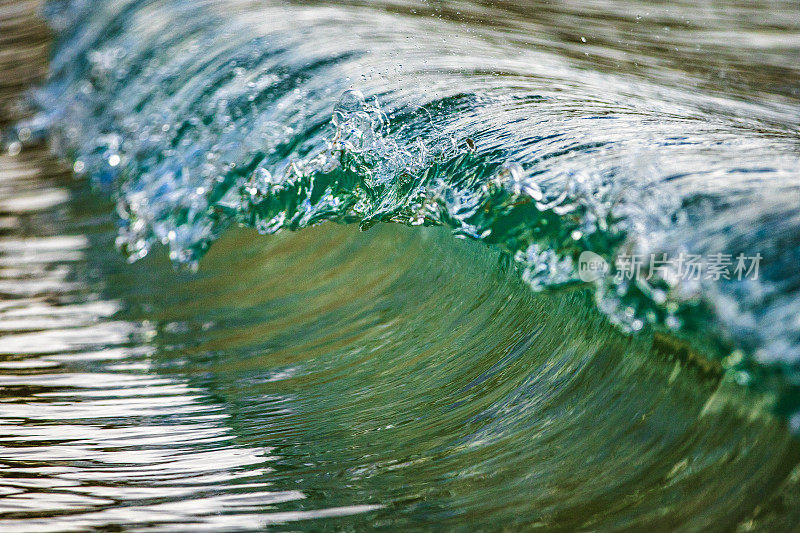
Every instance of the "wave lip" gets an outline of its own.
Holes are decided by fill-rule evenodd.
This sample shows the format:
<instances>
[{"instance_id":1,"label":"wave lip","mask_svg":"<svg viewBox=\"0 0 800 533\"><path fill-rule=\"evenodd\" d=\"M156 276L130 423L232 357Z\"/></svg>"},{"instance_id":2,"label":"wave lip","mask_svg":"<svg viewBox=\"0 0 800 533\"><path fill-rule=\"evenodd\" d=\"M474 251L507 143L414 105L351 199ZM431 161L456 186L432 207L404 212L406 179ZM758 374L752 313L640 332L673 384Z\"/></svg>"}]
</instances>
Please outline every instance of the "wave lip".
<instances>
[{"instance_id":1,"label":"wave lip","mask_svg":"<svg viewBox=\"0 0 800 533\"><path fill-rule=\"evenodd\" d=\"M152 3L124 2L99 7L82 2L49 11L60 34L49 83L34 96L41 115L15 129L36 140L45 125L55 149L117 199L122 222L118 243L133 259L143 257L154 243L166 244L174 261L193 265L230 224L246 224L266 233L307 227L328 220L371 226L378 222L447 226L458 236L481 240L503 251L518 265L523 279L536 291L582 286L580 256L590 251L609 265L606 274L591 278L599 308L628 332L654 325L712 344L741 383L757 381L778 389L782 409L792 413L797 395L793 385L800 369L800 324L796 319L800 276L797 272L800 184L796 134L775 121L772 103L746 102L710 91L680 89L658 72L644 79L593 70L567 54L519 41L520 28L499 28L500 41L445 19L429 20L411 12L337 6L253 6L161 1ZM672 261L689 256L700 257L704 269L723 255L730 261L724 274L687 277ZM736 276L737 257L759 258L758 276ZM628 277L630 257L647 263L644 271ZM782 109L798 112L791 100Z\"/></svg>"}]
</instances>

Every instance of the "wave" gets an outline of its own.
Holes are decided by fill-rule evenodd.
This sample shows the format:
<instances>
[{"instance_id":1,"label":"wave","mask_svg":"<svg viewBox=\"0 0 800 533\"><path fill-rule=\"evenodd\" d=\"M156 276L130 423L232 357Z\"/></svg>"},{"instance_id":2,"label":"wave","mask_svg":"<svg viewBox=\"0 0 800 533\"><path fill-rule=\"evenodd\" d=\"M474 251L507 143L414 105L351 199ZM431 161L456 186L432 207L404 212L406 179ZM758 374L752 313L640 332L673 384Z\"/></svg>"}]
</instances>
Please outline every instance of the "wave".
<instances>
[{"instance_id":1,"label":"wave","mask_svg":"<svg viewBox=\"0 0 800 533\"><path fill-rule=\"evenodd\" d=\"M502 252L533 291L549 291L591 287L596 307L627 333L654 328L704 347L708 357L718 358L733 380L774 394L777 408L798 428L796 384L800 365L800 325L798 321L800 160L795 123L800 107L790 91L758 89L745 79L741 93L723 93L657 64L646 74L597 67L614 54L608 44L598 52L584 35L568 47L533 39L522 15L506 22L505 13L477 2L456 13L406 3L371 6L158 0L147 2L51 2L46 12L58 35L48 83L31 95L37 116L16 126L6 144L48 139L57 152L116 200L121 222L118 244L133 260L144 257L156 242L168 246L173 262L194 266L227 228L240 223L267 234L333 221L369 227L379 222L445 226L456 236L480 241ZM738 277L734 271L688 279L673 262L639 276L626 276L621 258L687 257L725 259L733 270L736 257L758 258L758 275ZM588 281L579 268L588 251L605 270ZM600 59L574 57L584 44Z\"/></svg>"}]
</instances>

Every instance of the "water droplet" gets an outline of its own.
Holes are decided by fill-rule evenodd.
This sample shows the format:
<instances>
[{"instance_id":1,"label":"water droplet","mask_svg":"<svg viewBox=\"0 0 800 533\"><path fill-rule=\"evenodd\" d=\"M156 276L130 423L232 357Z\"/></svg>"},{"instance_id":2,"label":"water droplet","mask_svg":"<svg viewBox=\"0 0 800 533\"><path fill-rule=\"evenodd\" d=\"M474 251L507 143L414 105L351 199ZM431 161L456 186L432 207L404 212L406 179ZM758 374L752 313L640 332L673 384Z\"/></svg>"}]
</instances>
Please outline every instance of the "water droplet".
<instances>
[{"instance_id":1,"label":"water droplet","mask_svg":"<svg viewBox=\"0 0 800 533\"><path fill-rule=\"evenodd\" d=\"M17 141L16 141L9 144L7 149L8 153L10 156L14 156L18 155L21 151L22 147L21 143Z\"/></svg>"},{"instance_id":2,"label":"water droplet","mask_svg":"<svg viewBox=\"0 0 800 533\"><path fill-rule=\"evenodd\" d=\"M350 118L354 114L363 110L366 104L364 96L359 90L351 89L344 92L334 110L333 117L333 121L336 126L340 126Z\"/></svg>"}]
</instances>

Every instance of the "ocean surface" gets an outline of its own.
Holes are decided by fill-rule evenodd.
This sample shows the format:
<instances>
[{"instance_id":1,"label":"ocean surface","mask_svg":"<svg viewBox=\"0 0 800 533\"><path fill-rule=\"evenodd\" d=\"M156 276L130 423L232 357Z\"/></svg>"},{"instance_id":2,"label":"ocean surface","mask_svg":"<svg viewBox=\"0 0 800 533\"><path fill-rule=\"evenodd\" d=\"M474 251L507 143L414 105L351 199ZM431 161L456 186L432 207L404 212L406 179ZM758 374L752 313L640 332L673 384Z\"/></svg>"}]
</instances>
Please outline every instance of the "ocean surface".
<instances>
[{"instance_id":1,"label":"ocean surface","mask_svg":"<svg viewBox=\"0 0 800 533\"><path fill-rule=\"evenodd\" d=\"M795 2L491 1L278 2L234 0L0 2L0 430L0 530L499 530L791 530L800 526L800 46L800 5Z\"/></svg>"}]
</instances>

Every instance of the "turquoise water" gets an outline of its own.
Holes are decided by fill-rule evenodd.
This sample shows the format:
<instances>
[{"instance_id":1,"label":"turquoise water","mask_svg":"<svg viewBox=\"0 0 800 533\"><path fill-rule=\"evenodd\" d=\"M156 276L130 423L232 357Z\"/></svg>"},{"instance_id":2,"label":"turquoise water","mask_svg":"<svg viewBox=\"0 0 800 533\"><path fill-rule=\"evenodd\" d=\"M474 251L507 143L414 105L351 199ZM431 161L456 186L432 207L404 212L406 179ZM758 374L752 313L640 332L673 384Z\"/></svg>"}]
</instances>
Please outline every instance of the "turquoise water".
<instances>
[{"instance_id":1,"label":"turquoise water","mask_svg":"<svg viewBox=\"0 0 800 533\"><path fill-rule=\"evenodd\" d=\"M571 4L198 2L161 0L146 2L50 2L44 12L56 34L49 79L26 98L32 116L6 133L8 178L2 252L6 328L0 338L7 438L0 447L8 476L0 506L8 528L78 529L91 527L253 529L279 524L287 528L407 528L714 529L785 528L797 525L797 374L800 358L797 315L798 95L796 6L614 3ZM620 257L682 254L760 257L758 276L687 279L670 269L626 279ZM610 269L589 281L580 274L581 254L590 251ZM71 175L53 174L52 162L34 149L43 139L72 169Z\"/></svg>"}]
</instances>

